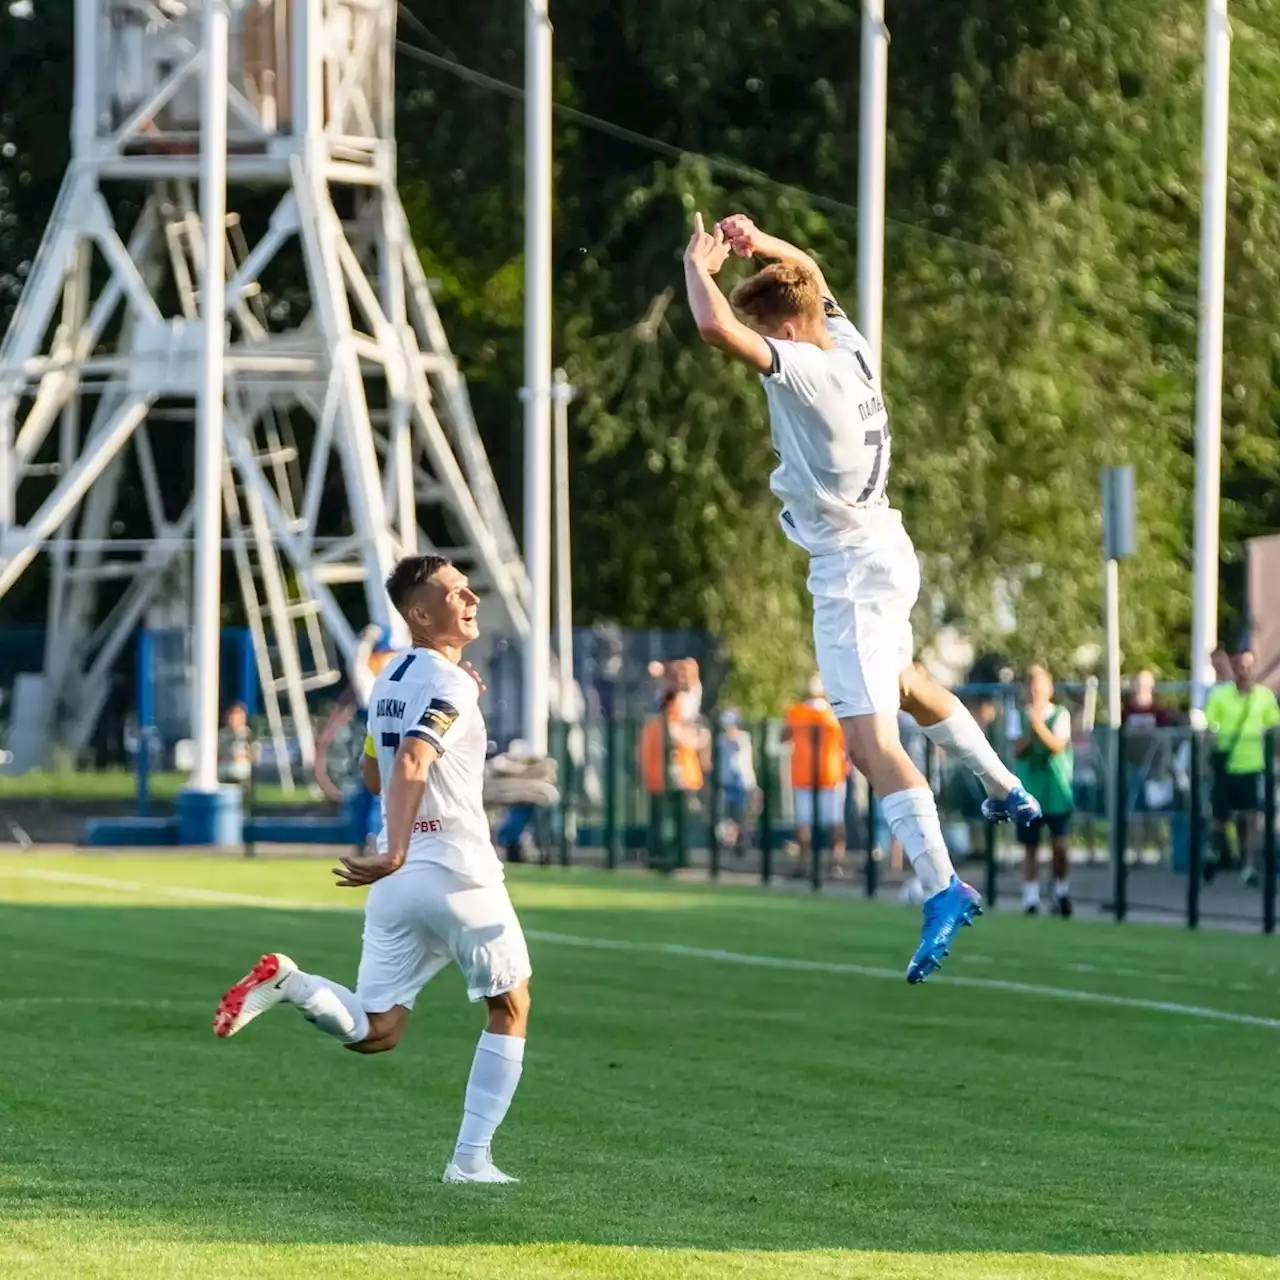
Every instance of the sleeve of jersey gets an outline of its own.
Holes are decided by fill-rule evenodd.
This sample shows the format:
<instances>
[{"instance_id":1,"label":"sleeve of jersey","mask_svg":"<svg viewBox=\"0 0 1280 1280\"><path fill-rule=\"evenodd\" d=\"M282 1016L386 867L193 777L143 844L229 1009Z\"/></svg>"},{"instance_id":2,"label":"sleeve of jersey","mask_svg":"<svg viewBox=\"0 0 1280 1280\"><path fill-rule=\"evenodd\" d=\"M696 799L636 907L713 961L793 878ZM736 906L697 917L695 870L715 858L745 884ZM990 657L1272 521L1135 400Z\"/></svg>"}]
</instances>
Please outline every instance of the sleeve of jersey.
<instances>
[{"instance_id":1,"label":"sleeve of jersey","mask_svg":"<svg viewBox=\"0 0 1280 1280\"><path fill-rule=\"evenodd\" d=\"M374 744L373 739L371 734L366 734L364 742L364 756L376 759L376 750Z\"/></svg>"},{"instance_id":2,"label":"sleeve of jersey","mask_svg":"<svg viewBox=\"0 0 1280 1280\"><path fill-rule=\"evenodd\" d=\"M434 685L426 695L420 716L406 728L403 736L417 738L428 743L442 756L449 748L457 724L465 712L476 705L478 698L478 688L470 677L460 672L457 679Z\"/></svg>"},{"instance_id":3,"label":"sleeve of jersey","mask_svg":"<svg viewBox=\"0 0 1280 1280\"><path fill-rule=\"evenodd\" d=\"M770 338L765 339L772 352L773 362L766 378L788 388L803 401L810 402L815 398L823 376L823 354L820 348L810 343L800 343Z\"/></svg>"},{"instance_id":4,"label":"sleeve of jersey","mask_svg":"<svg viewBox=\"0 0 1280 1280\"><path fill-rule=\"evenodd\" d=\"M1263 707L1263 724L1265 728L1271 728L1280 725L1280 704L1274 694L1268 689L1263 691L1265 695Z\"/></svg>"},{"instance_id":5,"label":"sleeve of jersey","mask_svg":"<svg viewBox=\"0 0 1280 1280\"><path fill-rule=\"evenodd\" d=\"M1222 711L1222 699L1216 690L1208 696L1204 709L1205 718L1209 728L1215 731L1219 729L1223 718Z\"/></svg>"},{"instance_id":6,"label":"sleeve of jersey","mask_svg":"<svg viewBox=\"0 0 1280 1280\"><path fill-rule=\"evenodd\" d=\"M851 352L858 362L865 380L870 384L874 382L876 375L871 366L871 355L869 345L844 312L837 304L828 299L824 301L825 327L837 346Z\"/></svg>"}]
</instances>

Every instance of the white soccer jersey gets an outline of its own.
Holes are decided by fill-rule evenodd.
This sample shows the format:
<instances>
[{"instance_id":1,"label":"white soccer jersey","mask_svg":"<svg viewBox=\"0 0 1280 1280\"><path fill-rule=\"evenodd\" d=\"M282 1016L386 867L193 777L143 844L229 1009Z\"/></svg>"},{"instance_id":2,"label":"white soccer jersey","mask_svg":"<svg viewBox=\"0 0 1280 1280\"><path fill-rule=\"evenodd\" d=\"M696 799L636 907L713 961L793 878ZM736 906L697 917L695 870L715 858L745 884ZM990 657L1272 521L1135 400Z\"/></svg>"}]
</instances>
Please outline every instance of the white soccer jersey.
<instances>
[{"instance_id":1,"label":"white soccer jersey","mask_svg":"<svg viewBox=\"0 0 1280 1280\"><path fill-rule=\"evenodd\" d=\"M410 842L406 861L440 864L481 885L503 879L502 865L494 849L483 804L483 783L488 740L485 723L479 708L479 688L473 677L436 651L416 647L387 665L375 681L369 704L368 727L382 781L383 829L379 836L379 849L386 852L385 802L393 761L404 737L417 737L430 743L441 755L430 767L426 789Z\"/></svg>"},{"instance_id":2,"label":"white soccer jersey","mask_svg":"<svg viewBox=\"0 0 1280 1280\"><path fill-rule=\"evenodd\" d=\"M868 344L838 308L828 303L827 329L836 344L827 350L810 343L768 339L774 354L774 368L762 378L769 403L773 446L780 463L771 476L770 488L782 503L781 522L787 537L815 556L866 543L868 536L887 524L900 524L900 516L889 507L886 492L890 463L890 441L887 415Z\"/></svg>"}]
</instances>

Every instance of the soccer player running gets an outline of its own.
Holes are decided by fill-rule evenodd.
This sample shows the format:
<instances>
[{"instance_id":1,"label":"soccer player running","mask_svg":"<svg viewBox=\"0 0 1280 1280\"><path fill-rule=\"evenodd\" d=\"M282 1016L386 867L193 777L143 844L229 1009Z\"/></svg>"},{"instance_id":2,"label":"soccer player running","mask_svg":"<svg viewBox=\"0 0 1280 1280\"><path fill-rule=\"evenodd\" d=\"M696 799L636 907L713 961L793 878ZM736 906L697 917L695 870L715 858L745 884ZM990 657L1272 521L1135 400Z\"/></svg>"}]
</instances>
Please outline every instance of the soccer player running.
<instances>
[{"instance_id":1,"label":"soccer player running","mask_svg":"<svg viewBox=\"0 0 1280 1280\"><path fill-rule=\"evenodd\" d=\"M926 894L921 940L907 968L907 981L920 983L941 965L958 931L982 911L979 893L956 877L943 837L932 790L899 741L897 713L904 706L934 743L957 755L975 772L989 795L982 809L989 820L1026 822L1039 815L1039 806L1019 785L958 699L914 668L911 614L921 579L914 547L886 494L890 460L888 420L869 346L839 309L816 262L797 247L762 232L743 214L726 218L708 233L699 213L684 257L688 300L702 339L760 373L769 404L773 445L778 461L770 486L783 505L780 521L787 536L809 553L816 657L827 696L841 723L847 753L874 789L889 827L909 858ZM731 253L774 260L725 298L713 278Z\"/></svg>"},{"instance_id":2,"label":"soccer player running","mask_svg":"<svg viewBox=\"0 0 1280 1280\"><path fill-rule=\"evenodd\" d=\"M302 970L285 954L267 954L222 997L212 1022L215 1035L228 1038L280 1001L292 1004L320 1030L358 1053L383 1053L396 1047L420 989L452 960L462 971L470 1000L486 1002L489 1020L478 1044L466 1090L464 1116L453 1156L443 1173L445 1182L507 1183L516 1181L492 1164L489 1145L509 1106L521 1076L529 1007L530 960L522 931L507 893L481 799L488 733L478 704L480 684L460 663L463 648L478 637L477 600L464 575L444 558L430 555L402 559L387 580L388 595L408 626L413 647L379 674L370 697L369 716L383 805L383 824L376 855L344 857L335 872L342 887L369 887L356 991Z\"/></svg>"}]
</instances>

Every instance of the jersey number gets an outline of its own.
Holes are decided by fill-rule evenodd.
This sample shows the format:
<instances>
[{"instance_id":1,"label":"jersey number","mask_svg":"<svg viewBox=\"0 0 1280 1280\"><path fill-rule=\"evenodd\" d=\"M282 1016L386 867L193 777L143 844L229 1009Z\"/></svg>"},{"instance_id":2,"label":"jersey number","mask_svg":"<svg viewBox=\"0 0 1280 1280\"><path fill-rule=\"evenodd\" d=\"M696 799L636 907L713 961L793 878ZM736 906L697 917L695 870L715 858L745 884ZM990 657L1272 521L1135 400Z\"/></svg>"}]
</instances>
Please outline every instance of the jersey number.
<instances>
[{"instance_id":1,"label":"jersey number","mask_svg":"<svg viewBox=\"0 0 1280 1280\"><path fill-rule=\"evenodd\" d=\"M882 476L884 448L887 442L887 430L877 429L868 429L865 434L865 444L875 448L875 455L872 468L867 482L857 501L858 506L882 495L887 481L887 474Z\"/></svg>"},{"instance_id":2,"label":"jersey number","mask_svg":"<svg viewBox=\"0 0 1280 1280\"><path fill-rule=\"evenodd\" d=\"M398 734L386 732L381 733L381 745L385 748L389 749L393 751L398 751L401 739Z\"/></svg>"},{"instance_id":3,"label":"jersey number","mask_svg":"<svg viewBox=\"0 0 1280 1280\"><path fill-rule=\"evenodd\" d=\"M392 673L389 678L390 682L397 682L401 681L413 663L416 655L412 654L407 655Z\"/></svg>"}]
</instances>

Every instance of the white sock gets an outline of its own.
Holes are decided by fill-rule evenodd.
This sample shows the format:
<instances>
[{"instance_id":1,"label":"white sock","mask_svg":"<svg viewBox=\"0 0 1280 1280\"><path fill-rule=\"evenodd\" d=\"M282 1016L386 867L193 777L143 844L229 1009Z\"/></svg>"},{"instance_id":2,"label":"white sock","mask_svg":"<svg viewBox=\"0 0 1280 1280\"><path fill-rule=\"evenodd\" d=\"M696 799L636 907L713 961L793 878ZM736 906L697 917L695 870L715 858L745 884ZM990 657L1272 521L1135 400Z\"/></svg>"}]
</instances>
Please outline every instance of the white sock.
<instances>
[{"instance_id":1,"label":"white sock","mask_svg":"<svg viewBox=\"0 0 1280 1280\"><path fill-rule=\"evenodd\" d=\"M997 799L1002 799L1019 784L1017 777L1005 765L974 718L959 700L953 696L953 709L947 718L931 726L922 726L922 731L936 745L959 758L973 772L989 795Z\"/></svg>"},{"instance_id":2,"label":"white sock","mask_svg":"<svg viewBox=\"0 0 1280 1280\"><path fill-rule=\"evenodd\" d=\"M369 1033L369 1022L367 1014L352 991L322 976L297 971L290 978L284 988L286 998L298 1007L304 1017L322 1031L346 1044L357 1043L367 1038Z\"/></svg>"},{"instance_id":3,"label":"white sock","mask_svg":"<svg viewBox=\"0 0 1280 1280\"><path fill-rule=\"evenodd\" d=\"M934 794L928 787L908 789L880 798L881 811L893 835L904 849L920 882L926 898L933 896L947 887L955 872L942 835Z\"/></svg>"},{"instance_id":4,"label":"white sock","mask_svg":"<svg viewBox=\"0 0 1280 1280\"><path fill-rule=\"evenodd\" d=\"M524 1037L492 1034L486 1031L480 1036L466 1090L464 1115L458 1137L454 1160L470 1170L482 1166L489 1158L489 1146L496 1130L505 1117L521 1077L525 1045Z\"/></svg>"},{"instance_id":5,"label":"white sock","mask_svg":"<svg viewBox=\"0 0 1280 1280\"><path fill-rule=\"evenodd\" d=\"M1053 889L1056 900L1069 897L1069 881L1066 879L1055 879Z\"/></svg>"},{"instance_id":6,"label":"white sock","mask_svg":"<svg viewBox=\"0 0 1280 1280\"><path fill-rule=\"evenodd\" d=\"M1022 904L1024 908L1032 906L1038 906L1040 901L1040 887L1038 881L1028 882L1023 881L1022 890Z\"/></svg>"}]
</instances>

